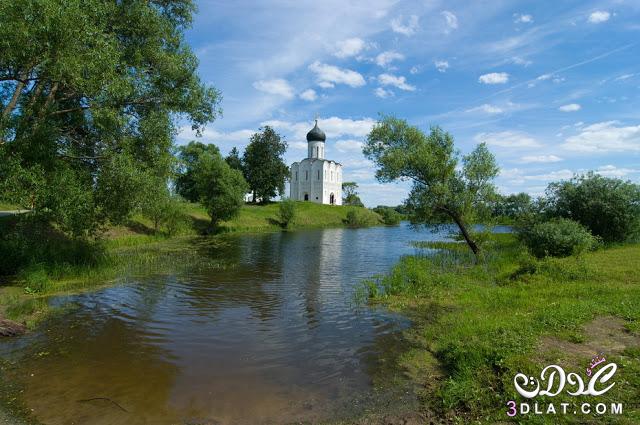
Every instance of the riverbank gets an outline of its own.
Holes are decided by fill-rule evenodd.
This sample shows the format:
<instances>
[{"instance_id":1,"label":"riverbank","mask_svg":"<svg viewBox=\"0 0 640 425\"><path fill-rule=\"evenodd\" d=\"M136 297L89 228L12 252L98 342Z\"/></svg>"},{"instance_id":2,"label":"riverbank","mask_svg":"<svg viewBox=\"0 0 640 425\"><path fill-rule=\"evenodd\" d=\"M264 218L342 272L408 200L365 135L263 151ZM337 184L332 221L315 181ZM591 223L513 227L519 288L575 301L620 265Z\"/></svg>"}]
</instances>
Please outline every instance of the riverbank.
<instances>
[{"instance_id":1,"label":"riverbank","mask_svg":"<svg viewBox=\"0 0 640 425\"><path fill-rule=\"evenodd\" d=\"M407 344L399 362L418 388L424 411L434 413L448 423L493 423L510 420L506 413L509 400L539 404L544 411L552 401L558 409L562 402L570 403L571 411L565 415L516 415L518 423L590 423L598 421L636 424L640 417L637 395L640 390L640 277L638 273L640 245L625 245L599 250L577 258L535 260L529 256L512 235L495 235L484 261L475 266L463 244L441 243L426 246L442 250L433 257L412 256L402 259L387 276L367 284L371 302L383 304L410 317L414 324L406 336ZM553 398L541 396L531 400L520 397L514 388L513 377L520 372L537 378L546 365L556 364L585 378L584 372L595 355L603 355L618 366L613 390L599 397L570 397L564 393ZM573 414L573 407L583 403L623 403L623 414Z\"/></svg>"},{"instance_id":2,"label":"riverbank","mask_svg":"<svg viewBox=\"0 0 640 425\"><path fill-rule=\"evenodd\" d=\"M209 230L209 219L204 208L197 204L185 203L181 205L180 224L172 235L161 229L154 231L151 221L141 216L135 216L124 225L108 227L99 241L84 241L68 239L53 229L47 232L48 242L38 246L32 261L15 275L5 277L5 283L0 288L0 318L6 318L31 328L50 313L46 298L51 295L87 290L112 283L115 278L124 278L130 274L151 271L174 270L178 267L193 266L193 261L205 261L206 257L188 255L190 249L214 249L219 240L216 236L201 236ZM308 202L297 202L296 215L288 227L288 231L314 228L347 227L347 213L355 210L363 225L381 225L380 216L371 210L357 207L321 205ZM244 205L236 218L221 224L218 230L219 234L236 233L253 233L283 231L278 219L278 202L265 205ZM2 217L0 225L10 226L15 217Z\"/></svg>"}]
</instances>

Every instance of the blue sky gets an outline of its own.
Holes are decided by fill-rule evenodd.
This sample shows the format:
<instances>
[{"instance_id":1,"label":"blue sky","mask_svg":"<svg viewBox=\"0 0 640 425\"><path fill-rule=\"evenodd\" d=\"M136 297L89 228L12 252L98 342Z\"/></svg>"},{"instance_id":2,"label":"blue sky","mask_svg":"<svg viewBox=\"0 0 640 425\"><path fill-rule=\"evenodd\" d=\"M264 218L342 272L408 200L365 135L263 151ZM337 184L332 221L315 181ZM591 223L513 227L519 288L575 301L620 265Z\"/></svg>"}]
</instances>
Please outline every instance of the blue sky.
<instances>
[{"instance_id":1,"label":"blue sky","mask_svg":"<svg viewBox=\"0 0 640 425\"><path fill-rule=\"evenodd\" d=\"M217 144L225 155L234 146L243 149L252 133L265 124L271 125L290 142L286 158L289 164L306 156L305 136L318 113L321 127L327 134L326 157L343 163L345 179L359 182L362 200L369 206L399 204L409 191L406 183L381 185L374 179L375 168L361 154L361 143L380 113L394 114L428 131L430 125L439 125L452 134L462 152L467 152L480 142L486 142L497 157L502 172L495 182L502 193L524 192L541 195L548 182L571 177L573 173L597 169L601 174L640 181L640 1L629 1L405 1L377 0L267 1L202 1L187 39L200 60L200 77L222 91L224 116L208 126L201 141ZM188 127L180 128L179 144L194 138Z\"/></svg>"}]
</instances>

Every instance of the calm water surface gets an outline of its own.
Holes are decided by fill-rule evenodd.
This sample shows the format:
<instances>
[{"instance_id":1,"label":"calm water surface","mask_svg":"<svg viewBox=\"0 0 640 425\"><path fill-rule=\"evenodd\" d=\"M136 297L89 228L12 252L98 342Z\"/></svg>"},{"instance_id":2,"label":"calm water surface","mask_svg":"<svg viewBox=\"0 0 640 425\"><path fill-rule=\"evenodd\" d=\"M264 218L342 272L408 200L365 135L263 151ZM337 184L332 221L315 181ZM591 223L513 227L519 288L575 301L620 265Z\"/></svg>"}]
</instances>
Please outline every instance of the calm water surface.
<instances>
[{"instance_id":1,"label":"calm water surface","mask_svg":"<svg viewBox=\"0 0 640 425\"><path fill-rule=\"evenodd\" d=\"M228 269L201 269L126 279L120 284L94 292L55 298L50 302L75 307L43 324L37 331L25 337L0 343L0 355L13 364L7 377L24 391L18 395L37 420L46 424L240 424L281 423L334 419L365 404L372 391L372 378L381 367L377 360L390 336L407 325L406 321L385 311L354 305L354 289L361 280L386 271L403 255L417 252L408 242L443 238L443 234L414 231L404 224L399 227L380 227L364 229L333 229L225 237L226 247L195 255L208 255L233 264Z\"/></svg>"}]
</instances>

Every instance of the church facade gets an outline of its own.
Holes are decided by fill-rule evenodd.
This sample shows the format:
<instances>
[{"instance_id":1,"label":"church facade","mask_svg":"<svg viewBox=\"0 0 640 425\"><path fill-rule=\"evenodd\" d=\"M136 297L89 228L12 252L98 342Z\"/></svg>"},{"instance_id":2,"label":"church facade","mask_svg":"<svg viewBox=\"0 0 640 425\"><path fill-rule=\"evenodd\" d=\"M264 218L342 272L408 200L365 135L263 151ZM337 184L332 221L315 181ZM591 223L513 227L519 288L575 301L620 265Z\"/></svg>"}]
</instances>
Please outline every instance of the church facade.
<instances>
[{"instance_id":1,"label":"church facade","mask_svg":"<svg viewBox=\"0 0 640 425\"><path fill-rule=\"evenodd\" d=\"M337 205L342 205L342 164L324 158L326 137L325 133L319 128L316 119L315 126L307 133L308 157L299 162L295 162L291 165L290 188L290 198L294 200L307 201L324 204Z\"/></svg>"}]
</instances>

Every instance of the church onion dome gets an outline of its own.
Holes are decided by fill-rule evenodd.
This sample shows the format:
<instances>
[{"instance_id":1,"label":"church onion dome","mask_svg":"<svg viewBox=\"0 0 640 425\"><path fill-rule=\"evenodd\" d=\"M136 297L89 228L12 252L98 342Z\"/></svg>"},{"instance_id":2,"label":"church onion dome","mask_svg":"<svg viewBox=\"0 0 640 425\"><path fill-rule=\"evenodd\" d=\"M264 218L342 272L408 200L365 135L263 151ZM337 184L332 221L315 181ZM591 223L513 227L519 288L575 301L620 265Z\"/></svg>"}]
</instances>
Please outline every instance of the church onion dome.
<instances>
[{"instance_id":1,"label":"church onion dome","mask_svg":"<svg viewBox=\"0 0 640 425\"><path fill-rule=\"evenodd\" d=\"M306 137L308 142L316 141L320 141L325 142L326 140L326 136L324 132L320 129L319 130L317 123L317 119L315 122L315 126L308 132Z\"/></svg>"}]
</instances>

